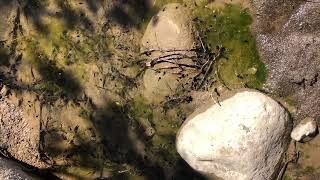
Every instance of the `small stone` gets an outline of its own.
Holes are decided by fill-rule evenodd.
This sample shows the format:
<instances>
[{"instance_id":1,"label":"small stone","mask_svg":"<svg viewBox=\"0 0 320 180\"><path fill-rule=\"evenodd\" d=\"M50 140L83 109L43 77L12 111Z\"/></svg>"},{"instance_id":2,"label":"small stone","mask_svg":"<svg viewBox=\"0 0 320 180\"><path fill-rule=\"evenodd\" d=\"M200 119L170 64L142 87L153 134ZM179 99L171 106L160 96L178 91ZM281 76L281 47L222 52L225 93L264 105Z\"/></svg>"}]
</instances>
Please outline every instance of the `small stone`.
<instances>
[{"instance_id":1,"label":"small stone","mask_svg":"<svg viewBox=\"0 0 320 180\"><path fill-rule=\"evenodd\" d=\"M313 118L307 117L309 118L306 118L295 127L291 133L291 138L296 141L301 142L307 142L311 140L318 134L318 130L317 123L314 118Z\"/></svg>"},{"instance_id":2,"label":"small stone","mask_svg":"<svg viewBox=\"0 0 320 180\"><path fill-rule=\"evenodd\" d=\"M152 126L148 119L144 118L139 118L138 121L141 126L144 130L144 135L146 135L148 137L153 137L155 133L155 129Z\"/></svg>"},{"instance_id":3,"label":"small stone","mask_svg":"<svg viewBox=\"0 0 320 180\"><path fill-rule=\"evenodd\" d=\"M1 90L0 91L0 95L2 96L6 96L8 94L9 90L7 86L5 85L3 85Z\"/></svg>"},{"instance_id":4,"label":"small stone","mask_svg":"<svg viewBox=\"0 0 320 180\"><path fill-rule=\"evenodd\" d=\"M257 73L257 68L253 67L252 67L247 70L247 74L253 75Z\"/></svg>"}]
</instances>

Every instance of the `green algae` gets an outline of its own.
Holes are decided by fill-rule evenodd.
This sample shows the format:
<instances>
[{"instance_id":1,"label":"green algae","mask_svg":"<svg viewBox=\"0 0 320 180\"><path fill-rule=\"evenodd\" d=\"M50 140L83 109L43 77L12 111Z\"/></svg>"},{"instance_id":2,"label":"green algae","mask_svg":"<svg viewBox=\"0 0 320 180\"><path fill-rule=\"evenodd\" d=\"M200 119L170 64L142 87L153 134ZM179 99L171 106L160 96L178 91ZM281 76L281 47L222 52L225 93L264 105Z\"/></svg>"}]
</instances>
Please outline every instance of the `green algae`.
<instances>
[{"instance_id":1,"label":"green algae","mask_svg":"<svg viewBox=\"0 0 320 180\"><path fill-rule=\"evenodd\" d=\"M199 32L202 39L213 52L217 46L221 47L222 46L226 48L226 58L217 63L218 75L228 86L235 88L248 87L258 89L262 87L266 79L267 73L266 67L260 59L256 46L256 41L250 30L250 26L253 20L248 9L243 9L240 5L234 4L225 4L224 8L211 9L207 7L209 1L198 1L196 6L187 0L164 0L162 1L158 0L147 13L145 19L138 24L138 28L143 32L153 15L157 13L162 7L168 3L180 3L188 6L193 10L195 26L195 30Z\"/></svg>"},{"instance_id":2,"label":"green algae","mask_svg":"<svg viewBox=\"0 0 320 180\"><path fill-rule=\"evenodd\" d=\"M283 100L290 106L295 107L297 104L296 99L295 101L294 97L290 96L285 96L287 97L283 97Z\"/></svg>"},{"instance_id":3,"label":"green algae","mask_svg":"<svg viewBox=\"0 0 320 180\"><path fill-rule=\"evenodd\" d=\"M195 16L201 20L201 24L197 24L202 37L212 50L218 45L226 46L228 59L224 59L219 62L219 73L224 81L231 86L235 86L245 84L253 88L261 87L265 79L265 66L259 61L259 57L255 47L255 41L249 29L252 20L247 10L242 10L239 6L229 5L223 10L214 12L200 4L199 6L194 9ZM74 40L72 33L77 24L68 25L60 19L56 19L45 24L47 31L39 34L33 38L39 40L39 42L31 41L29 42L26 55L34 64L41 73L43 77L44 81L34 87L56 95L60 95L65 91L64 86L70 85L61 79L57 79L61 74L64 75L64 68L75 63L75 67L80 65L78 64L91 62L101 58L96 55L104 51L108 52L109 45L106 41L101 42L101 36L94 36L82 39L81 44ZM156 134L147 142L148 150L147 154L152 161L162 167L167 167L174 168L177 163L181 158L176 151L175 146L175 135L184 120L176 114L182 113L180 108L172 108L172 114L165 114L153 108L141 97L136 97L129 103L130 107L130 113L136 120L140 118L145 118L149 120L156 130ZM124 113L118 110L125 107L116 103L106 103L102 110L104 120L97 127L104 137L110 141L119 141L121 150L115 152L110 155L122 155L117 159L113 157L109 157L111 160L122 161L130 151L127 146L130 144L126 139L126 132L129 121ZM91 175L103 166L102 161L95 157L92 157L82 163L91 167L70 167L65 169L67 173L81 176L83 178ZM182 0L158 0L148 12L144 20L139 22L140 18L131 8L126 11L138 25L138 29L144 29L152 16L166 4L176 2L182 3ZM80 116L89 120L92 118L93 110L89 108L85 108L80 111ZM86 153L82 154L78 152L72 159L79 162L82 158L77 156L83 156L88 157ZM67 92L74 92L75 87L67 87ZM95 46L100 43L103 48L97 49ZM99 51L94 54L93 50Z\"/></svg>"},{"instance_id":4,"label":"green algae","mask_svg":"<svg viewBox=\"0 0 320 180\"><path fill-rule=\"evenodd\" d=\"M194 9L194 19L196 23L196 28L199 32L203 40L208 46L208 47L213 50L217 47L226 47L225 58L220 60L217 65L220 78L229 86L234 87L240 87L261 88L266 79L266 66L261 62L256 46L256 41L250 31L250 26L252 22L252 17L247 9L243 9L238 5L226 4L223 9L209 9L203 5Z\"/></svg>"},{"instance_id":5,"label":"green algae","mask_svg":"<svg viewBox=\"0 0 320 180\"><path fill-rule=\"evenodd\" d=\"M153 115L153 112L151 108L150 107L143 98L144 97L139 96L134 99L131 110L132 115L136 118L141 118L152 119Z\"/></svg>"},{"instance_id":6,"label":"green algae","mask_svg":"<svg viewBox=\"0 0 320 180\"><path fill-rule=\"evenodd\" d=\"M307 167L303 169L303 173L307 174L314 173L316 170L317 169L311 166L307 166Z\"/></svg>"},{"instance_id":7,"label":"green algae","mask_svg":"<svg viewBox=\"0 0 320 180\"><path fill-rule=\"evenodd\" d=\"M81 27L82 25L80 19L80 11L73 7L66 1L59 0L52 2L58 7L56 16L48 18L48 17L41 19L41 26L34 25L29 34L21 35L20 41L23 48L22 49L23 57L32 64L35 69L41 76L41 81L37 81L34 87L36 91L44 92L48 95L58 97L62 95L67 95L73 98L78 95L81 90L81 86L85 80L84 67L83 65L87 63L93 63L104 60L109 54L108 39L104 33L95 33L89 34ZM37 16L34 14L28 14L31 16Z\"/></svg>"},{"instance_id":8,"label":"green algae","mask_svg":"<svg viewBox=\"0 0 320 180\"><path fill-rule=\"evenodd\" d=\"M62 67L77 63L89 63L104 59L104 58L109 52L108 43L109 45L108 38L105 34L91 31L87 29L93 28L89 21L90 27L86 27L86 22L82 21L83 13L77 7L73 7L69 1L56 0L52 2L57 8L55 16L42 18L38 23L42 26L33 25L34 30L28 36L28 38L38 43L38 47L31 53L36 53L40 51L52 60L56 62L58 66ZM32 7L45 6L45 4L41 2L37 3L31 5L27 4L28 11L32 11ZM36 18L38 14L29 14L34 18Z\"/></svg>"},{"instance_id":9,"label":"green algae","mask_svg":"<svg viewBox=\"0 0 320 180\"><path fill-rule=\"evenodd\" d=\"M283 177L283 180L292 180L292 179L289 175L285 173Z\"/></svg>"},{"instance_id":10,"label":"green algae","mask_svg":"<svg viewBox=\"0 0 320 180\"><path fill-rule=\"evenodd\" d=\"M75 98L81 90L80 84L76 78L71 74L63 69L63 67L60 67L55 60L48 57L45 52L41 50L40 44L33 40L28 39L24 41L26 42L25 56L30 62L37 70L41 76L41 80L34 85L34 90L39 92L44 93L45 97L52 97L56 99L63 95L71 98Z\"/></svg>"}]
</instances>

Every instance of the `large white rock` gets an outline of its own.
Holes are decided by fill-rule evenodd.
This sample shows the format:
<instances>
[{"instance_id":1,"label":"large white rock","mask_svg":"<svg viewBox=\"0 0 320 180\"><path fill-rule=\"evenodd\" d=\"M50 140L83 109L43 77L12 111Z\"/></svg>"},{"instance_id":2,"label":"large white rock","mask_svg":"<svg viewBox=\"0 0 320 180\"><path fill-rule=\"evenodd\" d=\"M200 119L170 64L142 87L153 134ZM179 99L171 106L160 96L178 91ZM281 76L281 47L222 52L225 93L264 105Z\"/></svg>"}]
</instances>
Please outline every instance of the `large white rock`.
<instances>
[{"instance_id":1,"label":"large white rock","mask_svg":"<svg viewBox=\"0 0 320 180\"><path fill-rule=\"evenodd\" d=\"M194 113L183 125L177 135L176 147L178 152L185 161L193 168L201 173L208 175L211 174L227 180L247 180L251 179L260 180L268 180L274 178L277 172L284 153L287 149L291 127L291 122L288 114L284 108L271 98L259 92L247 90L237 93L231 97L217 104L210 104Z\"/></svg>"},{"instance_id":2,"label":"large white rock","mask_svg":"<svg viewBox=\"0 0 320 180\"><path fill-rule=\"evenodd\" d=\"M317 122L312 118L307 118L305 119L295 127L291 133L291 138L296 141L305 142L309 141L310 140L316 135L318 131Z\"/></svg>"}]
</instances>

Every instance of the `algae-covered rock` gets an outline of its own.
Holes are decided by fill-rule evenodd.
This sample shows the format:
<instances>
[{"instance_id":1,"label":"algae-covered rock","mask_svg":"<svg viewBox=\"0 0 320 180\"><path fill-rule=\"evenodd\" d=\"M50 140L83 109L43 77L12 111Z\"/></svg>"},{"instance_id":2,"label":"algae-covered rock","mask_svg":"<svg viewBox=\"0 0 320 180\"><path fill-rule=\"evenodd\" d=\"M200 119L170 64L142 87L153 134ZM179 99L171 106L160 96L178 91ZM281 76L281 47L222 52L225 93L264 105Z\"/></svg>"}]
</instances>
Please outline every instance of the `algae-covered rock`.
<instances>
[{"instance_id":1,"label":"algae-covered rock","mask_svg":"<svg viewBox=\"0 0 320 180\"><path fill-rule=\"evenodd\" d=\"M259 92L246 90L237 93L219 103L209 104L192 114L182 126L177 135L176 146L178 152L185 161L193 168L201 173L209 175L213 174L221 178L231 180L268 179L274 178L277 172L283 156L287 148L291 125L288 113L284 108L271 98Z\"/></svg>"},{"instance_id":2,"label":"algae-covered rock","mask_svg":"<svg viewBox=\"0 0 320 180\"><path fill-rule=\"evenodd\" d=\"M163 57L164 60L170 60L175 59L178 63L191 64L192 62L192 57L196 55L194 51L196 44L195 38L192 27L191 14L190 9L178 3L173 3L165 6L160 10L158 14L153 17L148 25L146 30L142 39L142 46L141 51L148 55L147 61L154 59ZM168 68L175 66L175 64L164 62L150 66L146 71L143 79L145 90L144 94L147 99L153 99L157 97L155 101L158 102L161 98L174 92L178 85L178 78L177 74L180 72L180 68Z\"/></svg>"}]
</instances>

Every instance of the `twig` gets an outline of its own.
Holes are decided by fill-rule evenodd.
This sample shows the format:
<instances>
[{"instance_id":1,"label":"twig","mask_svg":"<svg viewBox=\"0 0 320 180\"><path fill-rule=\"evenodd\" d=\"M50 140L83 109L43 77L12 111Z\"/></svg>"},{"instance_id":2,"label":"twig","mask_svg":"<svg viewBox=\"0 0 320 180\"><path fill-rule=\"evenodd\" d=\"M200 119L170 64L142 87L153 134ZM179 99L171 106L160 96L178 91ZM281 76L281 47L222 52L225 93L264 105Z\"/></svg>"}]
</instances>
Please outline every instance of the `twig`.
<instances>
[{"instance_id":1,"label":"twig","mask_svg":"<svg viewBox=\"0 0 320 180\"><path fill-rule=\"evenodd\" d=\"M189 64L179 63L175 61L174 62L170 61L171 59L171 58L167 60L162 60L158 62L166 62L172 64L174 64L178 66L179 69L181 65L182 66L191 68L195 68L199 69L200 67L196 65ZM176 60L177 58L172 58L172 60ZM182 59L183 58L178 58L178 59Z\"/></svg>"},{"instance_id":2,"label":"twig","mask_svg":"<svg viewBox=\"0 0 320 180\"><path fill-rule=\"evenodd\" d=\"M200 35L199 36L199 32L197 30L197 34L200 42L203 49L203 52L206 53L206 49Z\"/></svg>"},{"instance_id":3,"label":"twig","mask_svg":"<svg viewBox=\"0 0 320 180\"><path fill-rule=\"evenodd\" d=\"M295 144L295 150L294 154L292 158L286 161L285 162L280 171L278 175L276 180L282 180L285 172L289 163L297 163L300 156L300 152L298 152L300 151L296 152L296 141Z\"/></svg>"},{"instance_id":4,"label":"twig","mask_svg":"<svg viewBox=\"0 0 320 180\"><path fill-rule=\"evenodd\" d=\"M219 58L223 55L224 48L219 48L219 49L218 53L214 56L212 60L210 60L210 62L204 75L201 81L196 88L197 89L199 89L200 88L207 77L212 67L212 64Z\"/></svg>"},{"instance_id":5,"label":"twig","mask_svg":"<svg viewBox=\"0 0 320 180\"><path fill-rule=\"evenodd\" d=\"M219 82L225 87L229 90L231 90L231 88L229 88L221 77L220 77L218 65L216 67L216 77L217 77Z\"/></svg>"},{"instance_id":6,"label":"twig","mask_svg":"<svg viewBox=\"0 0 320 180\"><path fill-rule=\"evenodd\" d=\"M176 69L180 67L176 66L165 66L167 67L158 68L157 70L170 69Z\"/></svg>"},{"instance_id":7,"label":"twig","mask_svg":"<svg viewBox=\"0 0 320 180\"><path fill-rule=\"evenodd\" d=\"M173 55L169 55L161 56L145 63L145 66L148 67L152 67L156 64L163 62L175 63L176 61L177 60L187 58L193 58L196 56L190 56L178 54L171 54ZM172 60L174 61L169 61ZM193 65L196 66L198 65Z\"/></svg>"},{"instance_id":8,"label":"twig","mask_svg":"<svg viewBox=\"0 0 320 180\"><path fill-rule=\"evenodd\" d=\"M144 59L137 59L139 60L134 60L128 63L126 62L128 64L123 65L123 69L124 68L130 67L134 65L139 65L144 64L142 62L146 60Z\"/></svg>"},{"instance_id":9,"label":"twig","mask_svg":"<svg viewBox=\"0 0 320 180\"><path fill-rule=\"evenodd\" d=\"M167 60L169 60L165 58L170 58L172 60L179 58L193 58L196 56L189 56L185 54L175 53L173 54L171 54L160 56L145 63L146 66L151 67L159 62L157 62L157 61L165 59ZM173 57L177 56L176 57L176 58Z\"/></svg>"},{"instance_id":10,"label":"twig","mask_svg":"<svg viewBox=\"0 0 320 180\"><path fill-rule=\"evenodd\" d=\"M194 48L192 49L170 49L166 50L156 49L149 49L144 51L140 53L140 55L144 55L149 54L153 52L158 52L156 51L164 53L165 52L188 52L195 51L199 51L199 50L198 48Z\"/></svg>"},{"instance_id":11,"label":"twig","mask_svg":"<svg viewBox=\"0 0 320 180\"><path fill-rule=\"evenodd\" d=\"M192 101L193 100L192 96L184 95L183 96L175 97L171 98L166 101L162 103L164 108L165 113L166 111L166 110L170 108L170 107L175 105L179 103L185 102L189 102L188 103Z\"/></svg>"},{"instance_id":12,"label":"twig","mask_svg":"<svg viewBox=\"0 0 320 180\"><path fill-rule=\"evenodd\" d=\"M199 72L196 76L194 76L193 80L194 78L194 80L202 74L204 69L206 66L210 61L211 60L207 60L202 66Z\"/></svg>"}]
</instances>

